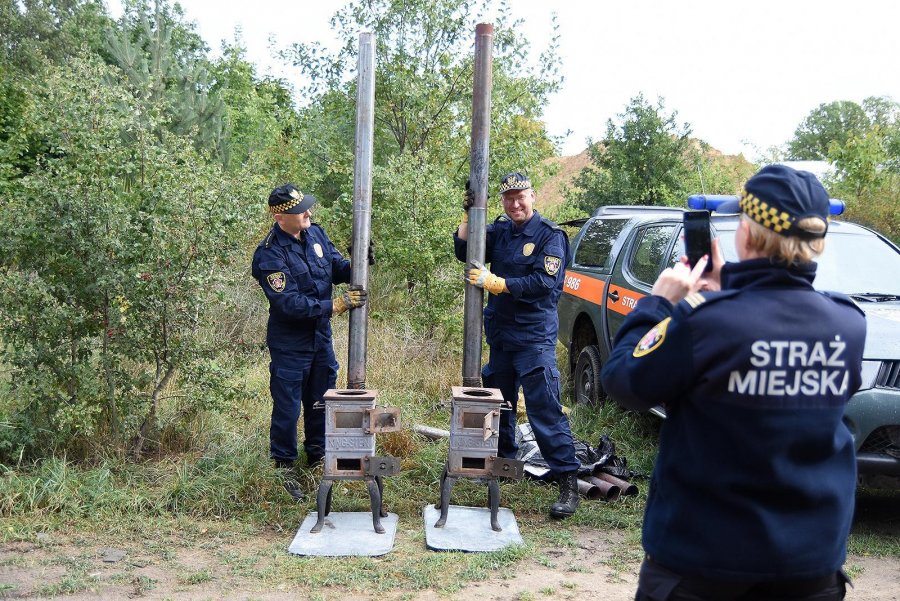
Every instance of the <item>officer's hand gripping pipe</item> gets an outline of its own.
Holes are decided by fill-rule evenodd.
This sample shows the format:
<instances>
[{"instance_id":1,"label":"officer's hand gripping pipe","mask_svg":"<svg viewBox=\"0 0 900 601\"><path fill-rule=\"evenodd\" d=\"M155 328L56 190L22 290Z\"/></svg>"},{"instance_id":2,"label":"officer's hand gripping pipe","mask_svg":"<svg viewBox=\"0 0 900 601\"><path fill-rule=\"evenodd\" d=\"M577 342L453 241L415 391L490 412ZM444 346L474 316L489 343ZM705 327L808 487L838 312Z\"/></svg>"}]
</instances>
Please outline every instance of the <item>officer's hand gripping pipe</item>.
<instances>
[{"instance_id":1,"label":"officer's hand gripping pipe","mask_svg":"<svg viewBox=\"0 0 900 601\"><path fill-rule=\"evenodd\" d=\"M369 266L375 265L374 245L374 241L370 238L367 254L367 262ZM347 255L352 257L352 244L347 247Z\"/></svg>"},{"instance_id":2,"label":"officer's hand gripping pipe","mask_svg":"<svg viewBox=\"0 0 900 601\"><path fill-rule=\"evenodd\" d=\"M362 307L367 302L367 290L360 288L351 288L344 292L339 296L335 297L333 301L333 308L332 317L337 316L352 308Z\"/></svg>"},{"instance_id":3,"label":"officer's hand gripping pipe","mask_svg":"<svg viewBox=\"0 0 900 601\"><path fill-rule=\"evenodd\" d=\"M506 286L505 279L491 273L484 265L477 261L472 261L472 267L468 271L466 280L470 284L484 289L493 294L498 295L506 291Z\"/></svg>"},{"instance_id":4,"label":"officer's hand gripping pipe","mask_svg":"<svg viewBox=\"0 0 900 601\"><path fill-rule=\"evenodd\" d=\"M468 212L470 208L474 205L475 201L474 191L472 189L470 184L470 180L467 179L465 186L465 189L463 201L463 205L464 214L462 220L465 224L468 220Z\"/></svg>"}]
</instances>

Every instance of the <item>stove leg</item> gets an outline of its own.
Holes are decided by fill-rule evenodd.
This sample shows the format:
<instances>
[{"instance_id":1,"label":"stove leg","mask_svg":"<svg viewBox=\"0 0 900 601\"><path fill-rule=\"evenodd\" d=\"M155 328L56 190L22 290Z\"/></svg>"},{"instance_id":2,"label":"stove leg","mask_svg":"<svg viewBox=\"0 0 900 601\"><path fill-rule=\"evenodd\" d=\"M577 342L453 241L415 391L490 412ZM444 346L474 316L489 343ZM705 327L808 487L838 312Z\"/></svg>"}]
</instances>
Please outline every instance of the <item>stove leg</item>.
<instances>
[{"instance_id":1,"label":"stove leg","mask_svg":"<svg viewBox=\"0 0 900 601\"><path fill-rule=\"evenodd\" d=\"M378 485L374 478L370 477L365 479L370 498L370 502L373 520L374 529L377 533L381 534L385 533L385 529L381 524L381 504L382 500Z\"/></svg>"},{"instance_id":2,"label":"stove leg","mask_svg":"<svg viewBox=\"0 0 900 601\"><path fill-rule=\"evenodd\" d=\"M380 516L383 518L388 517L388 512L384 509L383 502L384 495L383 492L384 487L383 480L383 476L375 476L375 480L378 486L379 494L381 501L381 509Z\"/></svg>"},{"instance_id":3,"label":"stove leg","mask_svg":"<svg viewBox=\"0 0 900 601\"><path fill-rule=\"evenodd\" d=\"M445 525L449 510L451 492L457 478L447 475L444 479L441 491L441 502L440 506L441 514L439 519L435 524L434 528L440 528Z\"/></svg>"},{"instance_id":4,"label":"stove leg","mask_svg":"<svg viewBox=\"0 0 900 601\"><path fill-rule=\"evenodd\" d=\"M329 485L325 506L325 516L330 515L332 507L332 499L333 487Z\"/></svg>"},{"instance_id":5,"label":"stove leg","mask_svg":"<svg viewBox=\"0 0 900 601\"><path fill-rule=\"evenodd\" d=\"M495 478L491 478L488 482L488 498L491 516L491 527L493 531L498 532L502 531L502 528L499 523L498 516L500 500L500 492L498 480Z\"/></svg>"},{"instance_id":6,"label":"stove leg","mask_svg":"<svg viewBox=\"0 0 900 601\"><path fill-rule=\"evenodd\" d=\"M321 479L317 495L317 522L310 531L312 533L319 533L324 525L325 517L330 509L330 504L331 492L333 484L333 480Z\"/></svg>"},{"instance_id":7,"label":"stove leg","mask_svg":"<svg viewBox=\"0 0 900 601\"><path fill-rule=\"evenodd\" d=\"M439 502L433 506L438 510L442 504L443 500L443 491L444 483L446 479L448 474L448 469L446 465L440 478L439 491Z\"/></svg>"}]
</instances>

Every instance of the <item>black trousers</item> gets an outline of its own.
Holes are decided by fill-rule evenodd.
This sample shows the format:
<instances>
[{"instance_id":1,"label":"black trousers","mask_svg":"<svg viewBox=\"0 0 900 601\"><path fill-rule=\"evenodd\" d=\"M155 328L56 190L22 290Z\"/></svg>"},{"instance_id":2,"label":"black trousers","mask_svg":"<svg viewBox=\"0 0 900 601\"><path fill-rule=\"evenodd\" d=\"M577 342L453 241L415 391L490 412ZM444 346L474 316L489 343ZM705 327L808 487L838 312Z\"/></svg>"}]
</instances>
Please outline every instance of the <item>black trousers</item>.
<instances>
[{"instance_id":1,"label":"black trousers","mask_svg":"<svg viewBox=\"0 0 900 601\"><path fill-rule=\"evenodd\" d=\"M640 570L638 590L635 596L635 601L839 601L844 600L848 578L842 570L826 577L811 579L762 582L734 582L683 577L645 558Z\"/></svg>"}]
</instances>

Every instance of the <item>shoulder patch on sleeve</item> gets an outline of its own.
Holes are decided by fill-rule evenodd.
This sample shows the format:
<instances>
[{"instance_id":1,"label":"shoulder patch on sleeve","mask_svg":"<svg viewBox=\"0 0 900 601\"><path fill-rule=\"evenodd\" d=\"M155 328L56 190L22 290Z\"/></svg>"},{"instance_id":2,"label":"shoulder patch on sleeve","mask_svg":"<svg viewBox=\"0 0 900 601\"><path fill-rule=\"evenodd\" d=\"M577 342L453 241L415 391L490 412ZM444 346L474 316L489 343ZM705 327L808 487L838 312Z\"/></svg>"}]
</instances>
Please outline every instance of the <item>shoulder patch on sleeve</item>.
<instances>
[{"instance_id":1,"label":"shoulder patch on sleeve","mask_svg":"<svg viewBox=\"0 0 900 601\"><path fill-rule=\"evenodd\" d=\"M632 354L636 358L642 357L652 352L661 346L665 339L667 328L672 318L667 317L652 328L643 336L636 346Z\"/></svg>"},{"instance_id":2,"label":"shoulder patch on sleeve","mask_svg":"<svg viewBox=\"0 0 900 601\"><path fill-rule=\"evenodd\" d=\"M562 265L562 258L557 256L546 255L544 259L544 268L547 273L551 276L555 276L559 271Z\"/></svg>"},{"instance_id":3,"label":"shoulder patch on sleeve","mask_svg":"<svg viewBox=\"0 0 900 601\"><path fill-rule=\"evenodd\" d=\"M857 311L865 317L865 312L861 309L853 299L845 294L833 291L820 291L821 294L839 303L853 307Z\"/></svg>"},{"instance_id":4,"label":"shoulder patch on sleeve","mask_svg":"<svg viewBox=\"0 0 900 601\"><path fill-rule=\"evenodd\" d=\"M281 292L285 289L286 283L286 278L284 273L280 271L274 272L267 275L266 278L269 285L275 292Z\"/></svg>"}]
</instances>

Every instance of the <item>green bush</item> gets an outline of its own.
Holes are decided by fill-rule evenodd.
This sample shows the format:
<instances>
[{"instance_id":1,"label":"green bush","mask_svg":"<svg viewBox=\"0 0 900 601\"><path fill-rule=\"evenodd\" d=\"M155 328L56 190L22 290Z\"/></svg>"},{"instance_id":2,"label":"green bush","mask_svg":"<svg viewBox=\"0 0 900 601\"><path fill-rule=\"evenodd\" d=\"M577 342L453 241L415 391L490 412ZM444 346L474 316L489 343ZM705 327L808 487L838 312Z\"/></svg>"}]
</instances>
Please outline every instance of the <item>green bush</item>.
<instances>
[{"instance_id":1,"label":"green bush","mask_svg":"<svg viewBox=\"0 0 900 601\"><path fill-rule=\"evenodd\" d=\"M223 385L226 373L219 360L223 341L202 335L209 316L226 301L219 292L237 270L244 277L242 247L265 186L250 168L227 174L218 164L197 153L189 137L179 137L158 126L161 118L142 90L123 85L118 71L89 58L75 57L65 66L53 67L25 84L29 95L22 122L46 145L29 174L7 182L7 201L0 217L0 227L5 233L0 244L0 356L11 372L0 412L9 417L0 430L0 459L66 450L71 457L85 456L101 445L127 446L138 453L156 430L159 402L172 391L173 378L182 371L178 394L194 405L188 412L218 405L234 391Z\"/></svg>"}]
</instances>

